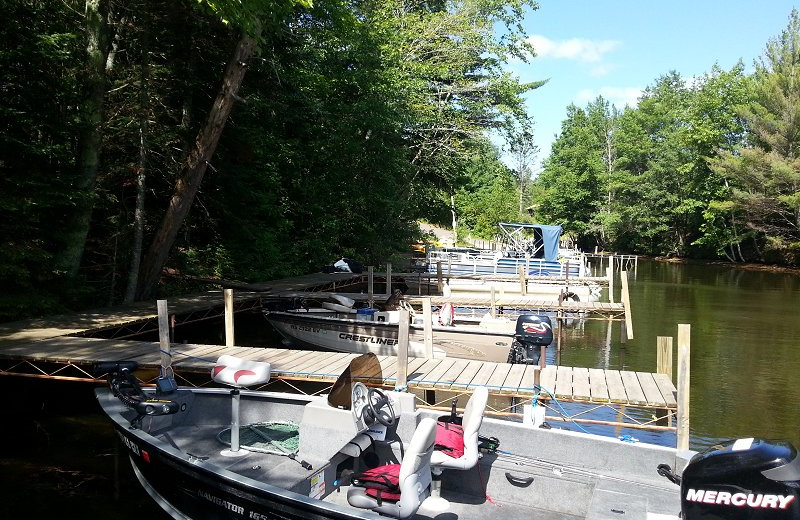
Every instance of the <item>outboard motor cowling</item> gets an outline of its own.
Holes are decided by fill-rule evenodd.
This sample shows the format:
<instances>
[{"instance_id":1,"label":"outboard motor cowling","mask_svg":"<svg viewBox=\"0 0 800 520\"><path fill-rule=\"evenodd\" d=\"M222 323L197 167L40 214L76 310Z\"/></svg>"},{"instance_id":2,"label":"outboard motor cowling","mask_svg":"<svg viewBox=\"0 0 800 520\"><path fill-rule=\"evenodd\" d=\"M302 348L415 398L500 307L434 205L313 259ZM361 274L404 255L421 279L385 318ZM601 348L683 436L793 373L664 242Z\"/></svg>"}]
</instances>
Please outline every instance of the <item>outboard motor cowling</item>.
<instances>
[{"instance_id":1,"label":"outboard motor cowling","mask_svg":"<svg viewBox=\"0 0 800 520\"><path fill-rule=\"evenodd\" d=\"M553 333L551 320L548 316L542 315L525 314L519 316L517 320L514 340L511 347L508 358L508 363L538 364L540 360L541 346L548 347L553 342Z\"/></svg>"},{"instance_id":2,"label":"outboard motor cowling","mask_svg":"<svg viewBox=\"0 0 800 520\"><path fill-rule=\"evenodd\" d=\"M800 458L796 449L789 443L750 439L741 439L723 446L718 446L694 456L684 470L681 479L681 507L683 520L711 520L800 519Z\"/></svg>"}]
</instances>

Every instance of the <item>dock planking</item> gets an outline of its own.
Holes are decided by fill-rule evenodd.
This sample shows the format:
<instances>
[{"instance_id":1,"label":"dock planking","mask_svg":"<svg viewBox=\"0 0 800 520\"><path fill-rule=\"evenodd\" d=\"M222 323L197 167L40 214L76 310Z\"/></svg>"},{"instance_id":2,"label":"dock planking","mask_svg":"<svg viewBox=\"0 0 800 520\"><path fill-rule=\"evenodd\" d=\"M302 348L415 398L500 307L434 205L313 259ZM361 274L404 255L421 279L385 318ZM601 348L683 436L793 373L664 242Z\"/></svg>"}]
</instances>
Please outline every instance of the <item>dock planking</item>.
<instances>
[{"instance_id":1,"label":"dock planking","mask_svg":"<svg viewBox=\"0 0 800 520\"><path fill-rule=\"evenodd\" d=\"M676 409L675 387L666 375L638 372L549 366L541 371L542 398L549 399L551 391L557 399L568 401L610 403ZM209 373L220 354L231 354L251 360L271 362L273 379L333 382L348 366L357 354L274 348L230 347L214 345L172 344L173 365L179 377L182 373ZM493 395L531 398L539 389L534 384L538 366L477 361L453 358L436 359L408 358L408 388L470 392L475 386L487 386ZM160 348L158 343L63 336L29 343L17 343L1 351L0 358L10 362L59 363L87 367L99 361L128 359L137 361L144 369L156 369L160 364ZM396 380L397 362L394 356L378 356L380 371L376 368L370 376L380 376L382 385L392 386Z\"/></svg>"},{"instance_id":2,"label":"dock planking","mask_svg":"<svg viewBox=\"0 0 800 520\"><path fill-rule=\"evenodd\" d=\"M592 399L591 394L591 390L589 370L587 368L575 367L573 368L572 385L573 397L577 400L584 400L589 401Z\"/></svg>"},{"instance_id":3,"label":"dock planking","mask_svg":"<svg viewBox=\"0 0 800 520\"><path fill-rule=\"evenodd\" d=\"M620 371L620 374L625 391L629 402L633 404L646 404L646 398L643 390L641 387L635 372L625 371Z\"/></svg>"},{"instance_id":4,"label":"dock planking","mask_svg":"<svg viewBox=\"0 0 800 520\"><path fill-rule=\"evenodd\" d=\"M609 397L608 385L602 369L593 368L588 370L590 385L591 400L597 402L609 402Z\"/></svg>"}]
</instances>

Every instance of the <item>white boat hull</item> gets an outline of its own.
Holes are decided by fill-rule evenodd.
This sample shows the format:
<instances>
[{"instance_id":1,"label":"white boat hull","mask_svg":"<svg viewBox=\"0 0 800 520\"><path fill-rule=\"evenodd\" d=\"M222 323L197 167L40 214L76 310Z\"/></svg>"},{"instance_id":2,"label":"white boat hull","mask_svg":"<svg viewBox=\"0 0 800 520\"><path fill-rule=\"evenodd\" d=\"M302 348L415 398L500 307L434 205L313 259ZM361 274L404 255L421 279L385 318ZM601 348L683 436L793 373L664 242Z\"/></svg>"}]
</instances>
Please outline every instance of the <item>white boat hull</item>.
<instances>
[{"instance_id":1,"label":"white boat hull","mask_svg":"<svg viewBox=\"0 0 800 520\"><path fill-rule=\"evenodd\" d=\"M299 314L279 312L271 312L265 316L281 335L294 345L352 353L372 353L385 356L397 356L398 328L397 323L387 323L314 315L307 313ZM489 329L479 327L435 327L433 335L434 358L453 357L491 361L506 361L513 338L514 322L509 322ZM413 325L410 330L409 357L427 357L422 327Z\"/></svg>"},{"instance_id":2,"label":"white boat hull","mask_svg":"<svg viewBox=\"0 0 800 520\"><path fill-rule=\"evenodd\" d=\"M586 284L566 285L550 283L537 283L527 282L525 294L529 297L544 300L557 300L563 292L566 298L576 301L589 302L600 301L600 287L596 284ZM466 296L486 297L494 289L496 297L509 296L518 296L522 294L520 281L469 279L459 279L451 278L448 283L451 294Z\"/></svg>"}]
</instances>

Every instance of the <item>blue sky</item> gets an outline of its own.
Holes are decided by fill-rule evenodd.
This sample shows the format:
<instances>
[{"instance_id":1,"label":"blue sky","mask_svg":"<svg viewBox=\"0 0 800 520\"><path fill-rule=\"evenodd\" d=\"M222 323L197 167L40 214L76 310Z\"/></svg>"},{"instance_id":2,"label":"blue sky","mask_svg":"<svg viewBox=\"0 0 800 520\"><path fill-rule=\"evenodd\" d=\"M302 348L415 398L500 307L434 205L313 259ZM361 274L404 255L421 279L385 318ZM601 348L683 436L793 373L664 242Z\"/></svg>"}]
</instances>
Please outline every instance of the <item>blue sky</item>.
<instances>
[{"instance_id":1,"label":"blue sky","mask_svg":"<svg viewBox=\"0 0 800 520\"><path fill-rule=\"evenodd\" d=\"M537 163L546 158L570 103L583 107L599 94L621 109L627 103L634 107L640 91L673 69L686 79L707 73L715 63L728 70L741 59L750 72L754 60L761 55L769 39L778 36L788 23L788 17L796 2L784 0L693 0L652 1L644 0L539 0L539 9L528 13L524 24L538 55L527 63L512 63L508 67L524 81L549 79L549 83L527 94L528 109L535 119L536 144L541 148Z\"/></svg>"}]
</instances>

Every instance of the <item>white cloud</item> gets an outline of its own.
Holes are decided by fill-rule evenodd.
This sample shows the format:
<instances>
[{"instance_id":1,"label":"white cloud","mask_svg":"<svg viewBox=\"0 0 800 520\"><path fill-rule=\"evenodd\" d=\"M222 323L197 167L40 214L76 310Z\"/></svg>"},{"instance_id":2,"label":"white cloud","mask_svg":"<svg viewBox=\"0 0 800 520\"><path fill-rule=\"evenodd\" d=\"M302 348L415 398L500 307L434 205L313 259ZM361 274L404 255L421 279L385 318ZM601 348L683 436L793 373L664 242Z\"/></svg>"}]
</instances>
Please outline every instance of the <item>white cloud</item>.
<instances>
[{"instance_id":1,"label":"white cloud","mask_svg":"<svg viewBox=\"0 0 800 520\"><path fill-rule=\"evenodd\" d=\"M593 77L602 77L607 75L613 71L619 69L620 67L619 65L607 64L599 64L591 68L590 75Z\"/></svg>"},{"instance_id":2,"label":"white cloud","mask_svg":"<svg viewBox=\"0 0 800 520\"><path fill-rule=\"evenodd\" d=\"M638 87L602 87L598 90L584 89L578 92L575 99L576 103L580 106L597 99L598 94L615 106L620 109L624 108L625 106L636 107L638 100L642 93L643 89Z\"/></svg>"},{"instance_id":3,"label":"white cloud","mask_svg":"<svg viewBox=\"0 0 800 520\"><path fill-rule=\"evenodd\" d=\"M598 63L603 61L604 55L616 49L621 45L621 41L611 40L599 40L595 41L581 38L575 38L559 41L552 40L542 35L533 35L528 38L529 43L533 46L539 58L545 58L573 60L586 63Z\"/></svg>"}]
</instances>

